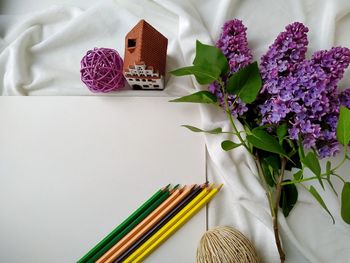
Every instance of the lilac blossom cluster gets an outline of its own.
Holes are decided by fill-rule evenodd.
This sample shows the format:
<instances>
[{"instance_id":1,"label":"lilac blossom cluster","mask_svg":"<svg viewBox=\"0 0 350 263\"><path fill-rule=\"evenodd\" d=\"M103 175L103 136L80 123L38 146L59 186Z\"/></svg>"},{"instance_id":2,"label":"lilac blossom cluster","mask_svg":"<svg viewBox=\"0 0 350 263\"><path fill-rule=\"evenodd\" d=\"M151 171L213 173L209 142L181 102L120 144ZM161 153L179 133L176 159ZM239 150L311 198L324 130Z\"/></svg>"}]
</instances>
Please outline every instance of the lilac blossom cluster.
<instances>
[{"instance_id":1,"label":"lilac blossom cluster","mask_svg":"<svg viewBox=\"0 0 350 263\"><path fill-rule=\"evenodd\" d=\"M233 19L234 20L227 21L222 28L222 32L216 44L217 47L221 49L221 50L228 60L230 71L229 75L233 73L246 66L252 62L252 54L248 46L246 31L247 29L243 24L241 20ZM232 115L236 117L241 116L248 110L247 106L238 98L234 95L226 94L229 108ZM216 81L209 86L209 91L216 95L222 107L226 108L224 100L224 95L219 84Z\"/></svg>"},{"instance_id":2,"label":"lilac blossom cluster","mask_svg":"<svg viewBox=\"0 0 350 263\"><path fill-rule=\"evenodd\" d=\"M262 57L260 69L263 82L263 86L259 95L258 102L252 105L247 105L234 95L224 93L216 81L209 86L209 91L216 95L222 107L226 108L224 96L226 96L231 114L236 117L243 117L249 109L261 113L261 125L268 124L276 126L282 123L288 123L288 132L291 139L296 140L300 134L306 149L315 148L321 158L335 155L339 150L339 145L336 138L336 127L338 119L340 104L350 108L350 88L338 93L337 86L350 62L350 52L348 48L337 47L327 50L316 52L309 61L305 59L308 42L307 36L308 28L301 23L296 22L287 26L284 32L280 33L266 54ZM230 66L230 72L227 77L252 62L252 54L248 46L246 33L247 29L240 20L235 19L225 23L219 39L216 44L227 58Z\"/></svg>"},{"instance_id":3,"label":"lilac blossom cluster","mask_svg":"<svg viewBox=\"0 0 350 263\"><path fill-rule=\"evenodd\" d=\"M285 31L280 34L261 61L261 74L263 81L263 85L260 96L265 101L259 106L262 119L261 124L268 124L277 125L283 122L288 123L289 128L288 132L291 139L298 139L298 135L302 136L304 148L316 148L320 158L333 156L340 150L336 137L336 128L340 104L350 107L350 89L339 93L336 88L350 62L350 52L349 48L335 47L329 50L316 52L310 60L304 60L308 42L306 34L308 30L302 23L294 23L287 26Z\"/></svg>"},{"instance_id":4,"label":"lilac blossom cluster","mask_svg":"<svg viewBox=\"0 0 350 263\"><path fill-rule=\"evenodd\" d=\"M232 19L234 20L227 21L222 28L222 32L216 44L217 47L220 48L228 60L230 67L230 72L235 72L251 63L253 58L251 51L248 47L248 44L246 32L247 28L243 25L242 21L237 19Z\"/></svg>"}]
</instances>

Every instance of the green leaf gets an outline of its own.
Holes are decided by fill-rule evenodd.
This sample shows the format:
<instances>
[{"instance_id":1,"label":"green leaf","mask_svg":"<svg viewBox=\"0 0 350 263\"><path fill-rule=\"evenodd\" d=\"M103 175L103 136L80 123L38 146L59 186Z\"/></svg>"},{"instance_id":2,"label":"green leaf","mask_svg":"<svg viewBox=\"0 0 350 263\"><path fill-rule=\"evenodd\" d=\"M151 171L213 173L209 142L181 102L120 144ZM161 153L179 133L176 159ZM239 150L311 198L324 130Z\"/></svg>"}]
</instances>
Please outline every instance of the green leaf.
<instances>
[{"instance_id":1,"label":"green leaf","mask_svg":"<svg viewBox=\"0 0 350 263\"><path fill-rule=\"evenodd\" d=\"M305 155L302 143L302 139L300 135L299 133L297 142L298 146L298 153L301 161L305 156Z\"/></svg>"},{"instance_id":2,"label":"green leaf","mask_svg":"<svg viewBox=\"0 0 350 263\"><path fill-rule=\"evenodd\" d=\"M255 147L259 149L264 150L268 152L276 153L283 156L287 157L287 156L285 152L277 140L271 135L265 131L261 129L254 129L251 131L251 135L247 135L247 140Z\"/></svg>"},{"instance_id":3,"label":"green leaf","mask_svg":"<svg viewBox=\"0 0 350 263\"><path fill-rule=\"evenodd\" d=\"M280 202L279 204L285 217L287 217L289 214L291 210L292 210L298 199L298 192L296 186L293 184L289 184L287 185L283 185L283 187L281 193L281 197ZM287 182L291 180L289 180L284 180L284 182Z\"/></svg>"},{"instance_id":4,"label":"green leaf","mask_svg":"<svg viewBox=\"0 0 350 263\"><path fill-rule=\"evenodd\" d=\"M200 103L216 103L217 101L217 100L216 96L208 91L201 91L179 98L172 100L169 101L172 102L183 102Z\"/></svg>"},{"instance_id":5,"label":"green leaf","mask_svg":"<svg viewBox=\"0 0 350 263\"><path fill-rule=\"evenodd\" d=\"M350 138L350 110L343 106L342 107L341 105L340 110L339 118L336 130L337 141L338 139L339 143L345 146L346 146L349 144Z\"/></svg>"},{"instance_id":6,"label":"green leaf","mask_svg":"<svg viewBox=\"0 0 350 263\"><path fill-rule=\"evenodd\" d=\"M341 201L341 215L343 219L346 223L350 224L350 182L345 182L342 190Z\"/></svg>"},{"instance_id":7,"label":"green leaf","mask_svg":"<svg viewBox=\"0 0 350 263\"><path fill-rule=\"evenodd\" d=\"M273 155L261 159L261 162L263 173L264 176L267 184L272 187L273 186L276 184L275 181L275 174L278 174L279 170L279 166L278 157Z\"/></svg>"},{"instance_id":8,"label":"green leaf","mask_svg":"<svg viewBox=\"0 0 350 263\"><path fill-rule=\"evenodd\" d=\"M287 132L287 125L288 124L284 123L283 124L277 127L276 132L277 135L279 139L280 143L281 143L284 137L286 136Z\"/></svg>"},{"instance_id":9,"label":"green leaf","mask_svg":"<svg viewBox=\"0 0 350 263\"><path fill-rule=\"evenodd\" d=\"M243 102L248 103L252 103L256 98L262 85L262 82L257 62L253 62L244 68L235 73L228 79L227 86L227 91L228 93L237 95Z\"/></svg>"},{"instance_id":10,"label":"green leaf","mask_svg":"<svg viewBox=\"0 0 350 263\"><path fill-rule=\"evenodd\" d=\"M221 145L222 149L226 151L228 151L238 147L242 145L243 144L238 144L233 142L229 140L226 140L222 142Z\"/></svg>"},{"instance_id":11,"label":"green leaf","mask_svg":"<svg viewBox=\"0 0 350 263\"><path fill-rule=\"evenodd\" d=\"M331 163L332 162L328 161L326 163L326 173L328 177L331 175Z\"/></svg>"},{"instance_id":12,"label":"green leaf","mask_svg":"<svg viewBox=\"0 0 350 263\"><path fill-rule=\"evenodd\" d=\"M286 170L292 171L291 170L294 168L302 169L302 165L300 161L299 155L297 154L290 155L292 154L290 153L289 152L290 160L291 161L287 162L286 166Z\"/></svg>"},{"instance_id":13,"label":"green leaf","mask_svg":"<svg viewBox=\"0 0 350 263\"><path fill-rule=\"evenodd\" d=\"M267 184L272 187L274 187L276 185L275 182L273 175L269 169L266 165L267 164L262 163L263 175Z\"/></svg>"},{"instance_id":14,"label":"green leaf","mask_svg":"<svg viewBox=\"0 0 350 263\"><path fill-rule=\"evenodd\" d=\"M209 84L213 82L219 78L221 72L219 68L216 66L212 64L206 64L204 65L197 65L180 68L172 71L170 73L176 76L192 75L193 74L198 82L198 83L203 85L205 84Z\"/></svg>"},{"instance_id":15,"label":"green leaf","mask_svg":"<svg viewBox=\"0 0 350 263\"><path fill-rule=\"evenodd\" d=\"M214 46L203 44L199 41L197 39L196 44L196 56L193 62L194 65L199 66L212 65L219 69L220 73L218 75L227 73L229 66L227 59L224 55L220 49Z\"/></svg>"},{"instance_id":16,"label":"green leaf","mask_svg":"<svg viewBox=\"0 0 350 263\"><path fill-rule=\"evenodd\" d=\"M246 133L247 134L251 134L251 130L249 126L248 125L244 125L244 129Z\"/></svg>"},{"instance_id":17,"label":"green leaf","mask_svg":"<svg viewBox=\"0 0 350 263\"><path fill-rule=\"evenodd\" d=\"M279 173L280 165L280 158L279 160L278 156L274 155L271 155L265 158L264 159L273 170L277 175Z\"/></svg>"},{"instance_id":18,"label":"green leaf","mask_svg":"<svg viewBox=\"0 0 350 263\"><path fill-rule=\"evenodd\" d=\"M291 148L291 153L290 151L289 155L292 156L297 152L295 145L295 141L294 143L292 140L285 137L280 140L280 144L282 145L282 139L283 139L287 142L289 147Z\"/></svg>"},{"instance_id":19,"label":"green leaf","mask_svg":"<svg viewBox=\"0 0 350 263\"><path fill-rule=\"evenodd\" d=\"M182 125L182 127L188 128L190 130L194 132L202 132L212 134L218 134L222 133L222 128L217 128L210 130L203 130L199 128L193 126L187 125Z\"/></svg>"},{"instance_id":20,"label":"green leaf","mask_svg":"<svg viewBox=\"0 0 350 263\"><path fill-rule=\"evenodd\" d=\"M229 67L228 62L226 58L220 49L214 46L207 45L203 44L197 40L196 45L196 56L193 62L193 66L184 67L171 71L170 73L176 76L194 75L199 84L209 84L219 79L220 75L224 74L228 71Z\"/></svg>"},{"instance_id":21,"label":"green leaf","mask_svg":"<svg viewBox=\"0 0 350 263\"><path fill-rule=\"evenodd\" d=\"M299 171L294 174L293 173L293 178L298 181L302 179L303 177L303 172L304 171L300 170Z\"/></svg>"},{"instance_id":22,"label":"green leaf","mask_svg":"<svg viewBox=\"0 0 350 263\"><path fill-rule=\"evenodd\" d=\"M317 201L330 216L331 216L333 223L334 225L335 221L334 218L327 207L322 198L319 194L317 190L312 186L310 186L309 191Z\"/></svg>"},{"instance_id":23,"label":"green leaf","mask_svg":"<svg viewBox=\"0 0 350 263\"><path fill-rule=\"evenodd\" d=\"M338 196L338 194L335 188L334 187L332 182L331 179L332 172L331 167L331 163L332 162L328 161L326 163L326 180L329 185L336 196Z\"/></svg>"},{"instance_id":24,"label":"green leaf","mask_svg":"<svg viewBox=\"0 0 350 263\"><path fill-rule=\"evenodd\" d=\"M306 156L301 160L303 164L313 172L316 176L319 182L323 189L324 189L324 187L321 176L321 169L319 161L315 153L311 151L309 152L308 152Z\"/></svg>"},{"instance_id":25,"label":"green leaf","mask_svg":"<svg viewBox=\"0 0 350 263\"><path fill-rule=\"evenodd\" d=\"M329 185L336 196L338 196L338 194L334 186L333 185L333 184L330 177L329 176L326 180Z\"/></svg>"}]
</instances>

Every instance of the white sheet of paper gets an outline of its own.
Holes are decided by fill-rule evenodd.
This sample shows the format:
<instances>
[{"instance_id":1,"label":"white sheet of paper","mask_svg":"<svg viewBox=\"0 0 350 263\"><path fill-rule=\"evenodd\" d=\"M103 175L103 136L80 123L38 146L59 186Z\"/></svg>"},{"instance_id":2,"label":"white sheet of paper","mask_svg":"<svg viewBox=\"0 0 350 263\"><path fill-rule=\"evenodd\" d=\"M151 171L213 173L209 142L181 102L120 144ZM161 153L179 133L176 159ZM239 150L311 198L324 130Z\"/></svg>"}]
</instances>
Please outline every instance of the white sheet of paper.
<instances>
[{"instance_id":1,"label":"white sheet of paper","mask_svg":"<svg viewBox=\"0 0 350 263\"><path fill-rule=\"evenodd\" d=\"M88 97L1 97L0 104L0 261L8 263L70 263L78 260L159 188L170 183L201 183L205 181L205 148L203 138L179 126L182 124L199 124L199 112L195 105L168 103L169 98ZM205 208L198 214L147 259L146 262L188 263L195 262L195 253L198 242L206 227L206 219Z\"/></svg>"}]
</instances>

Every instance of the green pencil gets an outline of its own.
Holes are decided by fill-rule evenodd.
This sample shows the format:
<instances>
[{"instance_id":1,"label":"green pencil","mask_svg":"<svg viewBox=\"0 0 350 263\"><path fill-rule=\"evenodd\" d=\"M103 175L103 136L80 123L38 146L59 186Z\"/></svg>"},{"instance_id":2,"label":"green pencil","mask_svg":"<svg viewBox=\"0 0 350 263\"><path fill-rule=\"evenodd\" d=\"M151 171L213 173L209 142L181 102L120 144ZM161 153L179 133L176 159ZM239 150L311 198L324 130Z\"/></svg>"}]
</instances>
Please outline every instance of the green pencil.
<instances>
[{"instance_id":1,"label":"green pencil","mask_svg":"<svg viewBox=\"0 0 350 263\"><path fill-rule=\"evenodd\" d=\"M122 238L128 233L137 225L151 213L164 201L169 197L170 193L170 192L167 188L166 192L165 190L162 195L150 206L140 215L117 235L108 243L103 247L93 256L86 262L89 263L94 263L119 241Z\"/></svg>"},{"instance_id":2,"label":"green pencil","mask_svg":"<svg viewBox=\"0 0 350 263\"><path fill-rule=\"evenodd\" d=\"M120 233L132 222L137 218L148 208L166 192L168 192L168 190L170 186L170 184L165 187L161 189L156 192L145 202L127 218L102 240L96 245L86 254L79 260L78 259L77 263L84 263L86 262L92 257L102 248L107 244L116 236Z\"/></svg>"}]
</instances>

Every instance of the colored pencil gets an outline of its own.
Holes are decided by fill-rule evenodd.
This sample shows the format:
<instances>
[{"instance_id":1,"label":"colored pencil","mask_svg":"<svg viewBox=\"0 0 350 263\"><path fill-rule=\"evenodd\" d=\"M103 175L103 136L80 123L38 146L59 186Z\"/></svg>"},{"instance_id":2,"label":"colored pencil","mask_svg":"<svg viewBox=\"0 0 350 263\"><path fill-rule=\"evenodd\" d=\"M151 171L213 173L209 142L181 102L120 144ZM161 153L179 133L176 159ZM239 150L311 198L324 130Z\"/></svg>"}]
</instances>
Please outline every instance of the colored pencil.
<instances>
[{"instance_id":1,"label":"colored pencil","mask_svg":"<svg viewBox=\"0 0 350 263\"><path fill-rule=\"evenodd\" d=\"M181 195L180 193L180 189L175 197L175 192L160 206L151 214L127 235L114 246L97 261L97 263L111 263L126 250L148 231L168 213L182 200L187 196L194 187L194 185L190 185L181 189Z\"/></svg>"},{"instance_id":2,"label":"colored pencil","mask_svg":"<svg viewBox=\"0 0 350 263\"><path fill-rule=\"evenodd\" d=\"M144 250L143 250L141 254L136 257L132 262L135 263L141 262L143 260L153 251L161 244L166 240L174 233L184 224L192 217L205 205L215 196L222 186L221 184L218 188L214 188L198 203L179 220L163 233L159 235L154 235L156 236L153 241L149 242L149 246ZM168 228L165 224L164 229ZM162 230L158 231L162 233ZM124 262L128 262L130 261L126 261Z\"/></svg>"},{"instance_id":3,"label":"colored pencil","mask_svg":"<svg viewBox=\"0 0 350 263\"><path fill-rule=\"evenodd\" d=\"M209 193L209 188L211 187L206 187L199 194L178 213L168 222L159 230L152 236L143 244L126 259L122 262L127 263L134 262L134 260L142 254L147 248L167 231L172 226L190 211L194 207Z\"/></svg>"},{"instance_id":4,"label":"colored pencil","mask_svg":"<svg viewBox=\"0 0 350 263\"><path fill-rule=\"evenodd\" d=\"M153 203L166 191L170 188L170 184L165 187L161 189L156 192L145 202L127 218L119 225L109 234L96 245L86 254L79 260L78 259L77 263L84 263L86 262L93 256L103 247L107 244L117 235L124 230L126 226L127 226L139 216Z\"/></svg>"},{"instance_id":5,"label":"colored pencil","mask_svg":"<svg viewBox=\"0 0 350 263\"><path fill-rule=\"evenodd\" d=\"M166 191L162 191L162 195L156 200L145 210L135 219L126 226L120 233L116 235L106 244L97 251L96 252L87 262L90 263L94 263L104 254L112 247L122 238L138 224L157 208L159 205L169 197L170 193L168 189L164 190Z\"/></svg>"},{"instance_id":6,"label":"colored pencil","mask_svg":"<svg viewBox=\"0 0 350 263\"><path fill-rule=\"evenodd\" d=\"M128 233L120 240L110 249L100 258L96 261L96 263L100 263L105 262L105 261L111 254L112 253L117 250L127 242L131 239L140 231L151 221L166 207L178 197L181 192L182 189L177 189L174 191L172 191L171 195L161 204L150 214L134 228Z\"/></svg>"},{"instance_id":7,"label":"colored pencil","mask_svg":"<svg viewBox=\"0 0 350 263\"><path fill-rule=\"evenodd\" d=\"M115 260L115 263L120 263L130 255L139 247L146 241L172 218L180 211L199 194L203 189L205 185L201 185L203 186L198 186L191 190L191 191L188 196L187 196L174 208L151 229L148 231L138 240L126 251L119 257Z\"/></svg>"}]
</instances>

